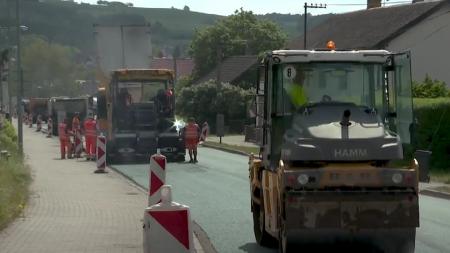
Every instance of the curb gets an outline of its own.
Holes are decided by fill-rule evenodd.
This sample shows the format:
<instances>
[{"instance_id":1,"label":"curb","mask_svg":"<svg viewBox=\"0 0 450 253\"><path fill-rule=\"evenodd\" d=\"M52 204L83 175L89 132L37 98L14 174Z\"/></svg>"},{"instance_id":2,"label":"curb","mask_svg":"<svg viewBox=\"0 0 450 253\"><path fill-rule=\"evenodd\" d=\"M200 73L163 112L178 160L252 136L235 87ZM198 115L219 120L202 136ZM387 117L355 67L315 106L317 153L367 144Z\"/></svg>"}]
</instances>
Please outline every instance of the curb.
<instances>
[{"instance_id":1,"label":"curb","mask_svg":"<svg viewBox=\"0 0 450 253\"><path fill-rule=\"evenodd\" d=\"M217 251L214 247L206 233L201 227L195 220L192 220L192 228L199 241L204 253L217 253ZM138 188L145 193L148 194L148 189L147 189L129 176L117 169L111 166L107 166L107 168L112 170L122 176L126 179L128 180Z\"/></svg>"},{"instance_id":2,"label":"curb","mask_svg":"<svg viewBox=\"0 0 450 253\"><path fill-rule=\"evenodd\" d=\"M420 194L432 197L439 198L443 199L450 200L450 193L448 193L432 190L428 189L424 189L419 192Z\"/></svg>"},{"instance_id":3,"label":"curb","mask_svg":"<svg viewBox=\"0 0 450 253\"><path fill-rule=\"evenodd\" d=\"M222 151L239 155L245 156L249 157L247 156L251 155L245 152L228 148L220 147L215 146L207 143L203 143L202 146L205 147L214 149Z\"/></svg>"}]
</instances>

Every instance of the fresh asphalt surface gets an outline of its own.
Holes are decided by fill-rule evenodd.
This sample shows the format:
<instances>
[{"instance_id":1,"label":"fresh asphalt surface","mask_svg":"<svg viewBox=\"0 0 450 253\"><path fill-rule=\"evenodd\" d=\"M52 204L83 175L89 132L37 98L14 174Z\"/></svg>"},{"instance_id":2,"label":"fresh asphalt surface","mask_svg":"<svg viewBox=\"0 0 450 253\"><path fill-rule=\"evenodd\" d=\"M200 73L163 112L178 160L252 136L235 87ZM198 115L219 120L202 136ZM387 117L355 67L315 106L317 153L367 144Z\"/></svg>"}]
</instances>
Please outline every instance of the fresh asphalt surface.
<instances>
[{"instance_id":1,"label":"fresh asphalt surface","mask_svg":"<svg viewBox=\"0 0 450 253\"><path fill-rule=\"evenodd\" d=\"M254 240L252 216L250 210L250 203L248 173L248 157L232 154L207 148L199 148L199 164L179 163L168 163L166 184L172 184L174 201L190 206L192 217L206 232L217 251L221 253L247 252L254 253L278 252L274 249L269 249L258 246ZM450 201L426 196L420 196L421 226L417 231L416 248L416 253L439 253L450 252ZM114 165L114 167L144 187L148 188L148 165L143 164L139 165Z\"/></svg>"}]
</instances>

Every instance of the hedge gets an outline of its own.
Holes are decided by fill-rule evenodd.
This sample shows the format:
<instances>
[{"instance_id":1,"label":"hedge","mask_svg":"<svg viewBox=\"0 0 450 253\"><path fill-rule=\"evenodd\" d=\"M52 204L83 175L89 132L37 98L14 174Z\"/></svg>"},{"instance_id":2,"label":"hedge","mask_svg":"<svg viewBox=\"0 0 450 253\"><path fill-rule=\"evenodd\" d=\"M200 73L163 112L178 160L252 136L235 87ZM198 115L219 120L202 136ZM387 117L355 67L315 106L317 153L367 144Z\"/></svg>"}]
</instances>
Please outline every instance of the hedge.
<instances>
[{"instance_id":1,"label":"hedge","mask_svg":"<svg viewBox=\"0 0 450 253\"><path fill-rule=\"evenodd\" d=\"M414 101L414 113L417 123L415 134L415 141L414 148L417 149L432 150L431 165L431 170L443 170L450 171L450 98L426 99L415 98Z\"/></svg>"}]
</instances>

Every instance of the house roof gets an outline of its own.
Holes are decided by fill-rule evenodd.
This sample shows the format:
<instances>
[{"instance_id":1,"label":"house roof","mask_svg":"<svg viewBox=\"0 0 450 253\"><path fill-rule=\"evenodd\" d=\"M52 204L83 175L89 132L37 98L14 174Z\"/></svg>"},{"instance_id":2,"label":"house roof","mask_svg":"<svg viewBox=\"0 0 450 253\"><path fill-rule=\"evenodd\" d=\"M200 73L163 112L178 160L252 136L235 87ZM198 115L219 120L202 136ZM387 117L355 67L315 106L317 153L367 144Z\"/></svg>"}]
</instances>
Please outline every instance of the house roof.
<instances>
[{"instance_id":1,"label":"house roof","mask_svg":"<svg viewBox=\"0 0 450 253\"><path fill-rule=\"evenodd\" d=\"M308 31L307 42L308 49L313 48L324 48L328 40L333 40L336 44L338 48L349 49L377 49L384 48L385 44L419 22L430 15L448 0L443 1L421 2L418 3L376 8L335 15L323 23ZM298 49L303 48L303 36L289 43L288 47L291 49Z\"/></svg>"},{"instance_id":2,"label":"house roof","mask_svg":"<svg viewBox=\"0 0 450 253\"><path fill-rule=\"evenodd\" d=\"M191 75L194 68L194 61L191 59L176 59L177 67L177 79L187 76ZM172 58L153 58L150 64L150 68L155 69L165 69L174 70L174 62Z\"/></svg>"},{"instance_id":3,"label":"house roof","mask_svg":"<svg viewBox=\"0 0 450 253\"><path fill-rule=\"evenodd\" d=\"M227 58L223 61L221 65L220 78L221 82L232 82L257 63L258 56L251 55L253 56L246 55L242 56L232 56ZM213 79L215 80L217 77L217 66L214 69L204 76L199 79L198 82L204 82Z\"/></svg>"}]
</instances>

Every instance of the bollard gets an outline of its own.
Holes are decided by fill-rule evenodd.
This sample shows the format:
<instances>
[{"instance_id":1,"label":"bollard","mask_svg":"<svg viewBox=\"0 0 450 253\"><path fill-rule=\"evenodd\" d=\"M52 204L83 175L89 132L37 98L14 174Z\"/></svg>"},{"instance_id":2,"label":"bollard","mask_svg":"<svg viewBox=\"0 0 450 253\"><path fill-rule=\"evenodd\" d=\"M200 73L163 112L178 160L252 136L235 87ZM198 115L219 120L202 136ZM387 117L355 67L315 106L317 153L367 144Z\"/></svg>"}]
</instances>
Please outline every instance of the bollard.
<instances>
[{"instance_id":1,"label":"bollard","mask_svg":"<svg viewBox=\"0 0 450 253\"><path fill-rule=\"evenodd\" d=\"M161 191L161 203L146 208L144 213L143 236L143 243L144 253L165 253L169 252L186 253L194 253L192 226L189 207L172 201L170 185L163 185Z\"/></svg>"},{"instance_id":2,"label":"bollard","mask_svg":"<svg viewBox=\"0 0 450 253\"><path fill-rule=\"evenodd\" d=\"M106 137L102 134L97 137L96 157L97 157L96 163L97 165L97 170L93 173L106 173Z\"/></svg>"},{"instance_id":3,"label":"bollard","mask_svg":"<svg viewBox=\"0 0 450 253\"><path fill-rule=\"evenodd\" d=\"M165 184L166 176L166 168L167 160L165 156L158 153L151 156L150 160L149 177L148 205L151 206L157 204L161 201L161 187Z\"/></svg>"},{"instance_id":4,"label":"bollard","mask_svg":"<svg viewBox=\"0 0 450 253\"><path fill-rule=\"evenodd\" d=\"M419 181L429 183L430 181L429 171L430 165L431 156L432 152L427 150L416 150L415 154L415 158L417 159L419 166Z\"/></svg>"},{"instance_id":5,"label":"bollard","mask_svg":"<svg viewBox=\"0 0 450 253\"><path fill-rule=\"evenodd\" d=\"M53 123L51 118L49 117L47 121L47 136L46 136L47 138L51 138L53 134Z\"/></svg>"},{"instance_id":6,"label":"bollard","mask_svg":"<svg viewBox=\"0 0 450 253\"><path fill-rule=\"evenodd\" d=\"M78 129L76 129L74 134L75 152L75 156L76 158L80 158L81 157L82 149L82 144L81 131Z\"/></svg>"}]
</instances>

